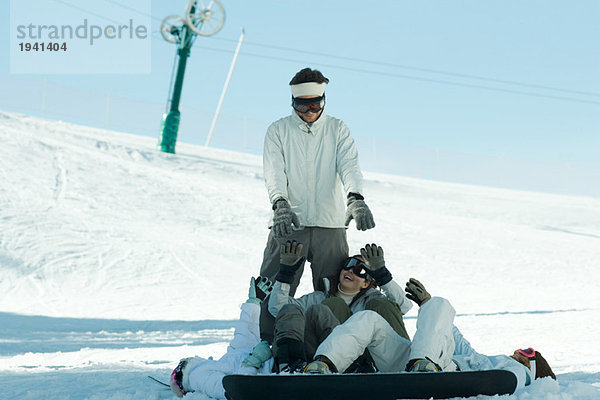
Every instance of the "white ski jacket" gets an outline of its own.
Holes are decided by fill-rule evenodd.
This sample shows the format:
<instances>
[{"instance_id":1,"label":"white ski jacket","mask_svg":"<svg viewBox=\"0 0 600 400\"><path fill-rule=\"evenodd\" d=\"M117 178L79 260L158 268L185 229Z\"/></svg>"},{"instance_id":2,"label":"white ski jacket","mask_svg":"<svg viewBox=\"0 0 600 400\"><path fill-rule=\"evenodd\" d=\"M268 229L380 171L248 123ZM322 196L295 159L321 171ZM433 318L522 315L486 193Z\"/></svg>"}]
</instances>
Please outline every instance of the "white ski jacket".
<instances>
[{"instance_id":1,"label":"white ski jacket","mask_svg":"<svg viewBox=\"0 0 600 400\"><path fill-rule=\"evenodd\" d=\"M195 357L190 361L187 368L190 368L188 388L196 392L200 392L215 399L225 399L225 394L222 382L224 376L232 374L242 374L251 375L271 373L273 365L273 357L266 361L260 370L243 365L242 361L252 352L254 346L260 342L259 324L260 306L252 303L242 303L240 318L236 323L233 339L229 345L225 354L218 360Z\"/></svg>"},{"instance_id":2,"label":"white ski jacket","mask_svg":"<svg viewBox=\"0 0 600 400\"><path fill-rule=\"evenodd\" d=\"M305 313L311 305L321 304L324 299L331 296L330 289L331 284L329 279L325 278L323 279L325 291L315 291L297 298L289 296L290 288L290 284L280 282L276 281L269 297L268 310L275 318L283 306L287 304L297 304ZM352 302L350 306L350 310L355 313L366 309L366 305L369 300L377 298L386 298L398 304L403 315L407 313L412 307L412 302L406 297L405 293L399 285L393 280L381 287L382 291L374 288L369 289L358 299Z\"/></svg>"},{"instance_id":3,"label":"white ski jacket","mask_svg":"<svg viewBox=\"0 0 600 400\"><path fill-rule=\"evenodd\" d=\"M456 326L453 326L453 335L455 343L455 350L452 358L461 371L478 371L496 369L508 370L514 374L517 378L517 389L530 384L535 378L532 374L531 370L527 368L512 358L506 355L487 356L475 351Z\"/></svg>"},{"instance_id":4,"label":"white ski jacket","mask_svg":"<svg viewBox=\"0 0 600 400\"><path fill-rule=\"evenodd\" d=\"M296 213L302 226L332 228L343 228L345 220L345 198L349 192L363 194L362 175L359 165L358 154L354 141L347 126L340 120L323 113L318 120L311 124L305 122L293 111L290 116L282 118L269 126L265 138L263 157L263 163L265 183L271 203L283 196L290 204L292 211Z\"/></svg>"}]
</instances>

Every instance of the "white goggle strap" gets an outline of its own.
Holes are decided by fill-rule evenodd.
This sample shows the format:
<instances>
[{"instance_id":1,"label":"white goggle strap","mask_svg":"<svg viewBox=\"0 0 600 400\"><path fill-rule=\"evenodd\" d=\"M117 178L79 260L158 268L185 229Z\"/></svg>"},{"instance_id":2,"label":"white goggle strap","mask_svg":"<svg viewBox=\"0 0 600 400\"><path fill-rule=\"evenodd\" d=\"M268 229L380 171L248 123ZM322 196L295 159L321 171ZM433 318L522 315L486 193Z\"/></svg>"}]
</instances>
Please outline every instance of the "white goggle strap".
<instances>
[{"instance_id":1,"label":"white goggle strap","mask_svg":"<svg viewBox=\"0 0 600 400\"><path fill-rule=\"evenodd\" d=\"M308 82L292 85L291 86L292 97L310 96L317 97L323 96L325 89L325 83Z\"/></svg>"},{"instance_id":2,"label":"white goggle strap","mask_svg":"<svg viewBox=\"0 0 600 400\"><path fill-rule=\"evenodd\" d=\"M532 381L535 380L536 374L536 362L535 358L529 360L530 362L530 368L532 376Z\"/></svg>"}]
</instances>

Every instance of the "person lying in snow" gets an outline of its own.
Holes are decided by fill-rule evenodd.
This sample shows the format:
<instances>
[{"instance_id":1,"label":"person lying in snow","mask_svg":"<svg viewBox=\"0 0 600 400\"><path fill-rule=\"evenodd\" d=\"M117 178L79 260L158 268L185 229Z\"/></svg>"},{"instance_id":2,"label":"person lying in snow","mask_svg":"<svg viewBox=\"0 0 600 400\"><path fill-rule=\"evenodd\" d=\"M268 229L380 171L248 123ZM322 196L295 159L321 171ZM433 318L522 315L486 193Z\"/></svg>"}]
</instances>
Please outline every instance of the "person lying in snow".
<instances>
[{"instance_id":1,"label":"person lying in snow","mask_svg":"<svg viewBox=\"0 0 600 400\"><path fill-rule=\"evenodd\" d=\"M517 378L517 389L530 384L535 379L549 376L554 379L557 378L541 353L532 349L516 350L513 355L486 356L475 351L454 324L455 310L445 298L431 296L419 281L411 278L406 287L407 296L420 306L417 322L417 329L412 342L397 334L381 316L371 311L364 311L356 313L343 324L335 328L316 350L314 361L307 366L305 372L310 373L330 373L345 370L359 356L368 349L378 369L383 372L397 372L401 371L418 372L451 371L470 371L499 369L511 371Z\"/></svg>"},{"instance_id":2,"label":"person lying in snow","mask_svg":"<svg viewBox=\"0 0 600 400\"><path fill-rule=\"evenodd\" d=\"M254 357L263 365L260 369L242 363L260 340L259 324L260 306L272 289L272 282L265 277L251 278L248 298L246 302L241 305L240 317L235 326L233 339L229 345L225 354L218 360L195 357L182 359L172 373L170 380L171 389L179 398L189 392L200 392L217 399L225 399L225 393L222 383L222 379L225 375L234 374L245 374L250 375L270 373L273 366L270 349L265 353L254 353Z\"/></svg>"},{"instance_id":3,"label":"person lying in snow","mask_svg":"<svg viewBox=\"0 0 600 400\"><path fill-rule=\"evenodd\" d=\"M370 310L379 314L397 335L409 340L402 318L412 306L401 287L393 280L390 272L385 266L383 249L375 244L368 244L360 250L361 254L347 258L340 267L336 276L324 279L325 291L316 291L298 298L290 297L290 286L300 265L304 260L302 254L303 244L295 241L288 241L280 247L280 269L268 302L268 310L276 318L273 351L276 361L276 372L294 373L303 371L307 360L312 360L317 346L327 337L334 327L346 321L353 313L364 310ZM368 353L356 357L356 361L349 365L345 372L376 372ZM268 348L268 343L263 340L252 353ZM249 360L247 364L258 368L260 365Z\"/></svg>"}]
</instances>

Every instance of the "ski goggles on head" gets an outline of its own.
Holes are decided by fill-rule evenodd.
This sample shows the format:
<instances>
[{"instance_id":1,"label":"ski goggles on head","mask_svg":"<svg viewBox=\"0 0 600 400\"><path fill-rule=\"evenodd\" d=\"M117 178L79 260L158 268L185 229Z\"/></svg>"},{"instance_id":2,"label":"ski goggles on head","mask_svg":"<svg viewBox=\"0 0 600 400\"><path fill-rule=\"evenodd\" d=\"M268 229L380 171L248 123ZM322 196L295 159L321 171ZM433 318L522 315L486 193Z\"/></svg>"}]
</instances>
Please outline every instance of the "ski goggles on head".
<instances>
[{"instance_id":1,"label":"ski goggles on head","mask_svg":"<svg viewBox=\"0 0 600 400\"><path fill-rule=\"evenodd\" d=\"M325 96L310 98L296 98L292 97L292 107L298 112L304 114L308 112L316 113L320 111L324 108L325 102Z\"/></svg>"},{"instance_id":2,"label":"ski goggles on head","mask_svg":"<svg viewBox=\"0 0 600 400\"><path fill-rule=\"evenodd\" d=\"M525 357L529 360L530 365L530 369L532 373L533 379L535 379L536 373L536 353L534 349L530 347L531 348L523 349L518 349L514 351L515 355L519 354Z\"/></svg>"},{"instance_id":3,"label":"ski goggles on head","mask_svg":"<svg viewBox=\"0 0 600 400\"><path fill-rule=\"evenodd\" d=\"M357 276L363 279L371 280L371 276L367 272L365 263L361 260L354 257L350 257L345 263L341 269L347 270L351 270Z\"/></svg>"},{"instance_id":4,"label":"ski goggles on head","mask_svg":"<svg viewBox=\"0 0 600 400\"><path fill-rule=\"evenodd\" d=\"M520 354L529 359L534 358L535 358L535 354L536 354L534 349L530 347L531 348L523 349L518 349L513 353L516 353Z\"/></svg>"}]
</instances>

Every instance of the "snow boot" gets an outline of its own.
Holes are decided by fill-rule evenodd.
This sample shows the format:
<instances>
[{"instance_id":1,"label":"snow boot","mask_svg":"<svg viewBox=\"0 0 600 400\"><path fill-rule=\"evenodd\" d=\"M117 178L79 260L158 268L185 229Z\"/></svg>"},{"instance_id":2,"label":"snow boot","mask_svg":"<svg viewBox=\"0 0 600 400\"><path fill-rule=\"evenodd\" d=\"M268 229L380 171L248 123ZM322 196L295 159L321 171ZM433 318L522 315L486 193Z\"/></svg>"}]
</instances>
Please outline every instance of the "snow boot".
<instances>
[{"instance_id":1,"label":"snow boot","mask_svg":"<svg viewBox=\"0 0 600 400\"><path fill-rule=\"evenodd\" d=\"M281 364L279 365L279 369L280 373L285 374L290 374L299 373L303 372L306 367L307 363L302 359L298 359L288 364Z\"/></svg>"},{"instance_id":2,"label":"snow boot","mask_svg":"<svg viewBox=\"0 0 600 400\"><path fill-rule=\"evenodd\" d=\"M329 367L325 362L321 361L314 361L310 363L309 363L304 370L304 373L311 374L330 374L332 373Z\"/></svg>"},{"instance_id":3,"label":"snow boot","mask_svg":"<svg viewBox=\"0 0 600 400\"><path fill-rule=\"evenodd\" d=\"M411 372L438 372L442 369L435 363L430 360L431 359L425 358L427 359L413 359L409 361L406 367L406 371Z\"/></svg>"},{"instance_id":4,"label":"snow boot","mask_svg":"<svg viewBox=\"0 0 600 400\"><path fill-rule=\"evenodd\" d=\"M279 372L284 372L293 373L300 362L305 362L306 359L304 349L304 344L300 341L293 339L285 338L277 342L276 361L279 368Z\"/></svg>"}]
</instances>

